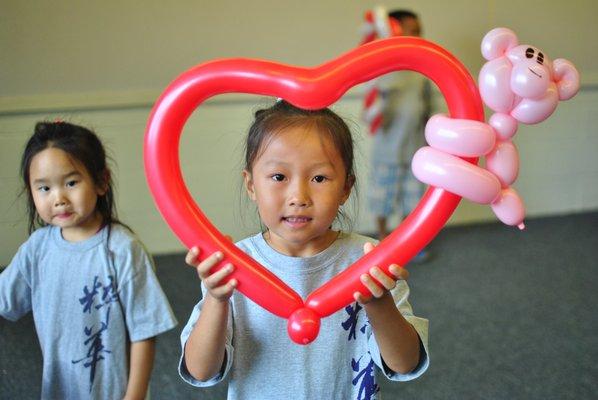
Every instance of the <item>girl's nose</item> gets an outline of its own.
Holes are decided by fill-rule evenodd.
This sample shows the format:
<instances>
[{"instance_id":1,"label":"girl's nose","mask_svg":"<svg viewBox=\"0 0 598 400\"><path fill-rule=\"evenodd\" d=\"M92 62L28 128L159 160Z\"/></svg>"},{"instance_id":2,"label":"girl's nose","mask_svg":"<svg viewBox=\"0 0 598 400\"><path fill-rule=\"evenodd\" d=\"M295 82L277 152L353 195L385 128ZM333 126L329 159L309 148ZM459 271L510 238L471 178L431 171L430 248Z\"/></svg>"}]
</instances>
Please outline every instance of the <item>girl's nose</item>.
<instances>
[{"instance_id":1,"label":"girl's nose","mask_svg":"<svg viewBox=\"0 0 598 400\"><path fill-rule=\"evenodd\" d=\"M55 197L54 204L55 207L62 206L66 204L66 199L62 193L63 192L58 192Z\"/></svg>"},{"instance_id":2,"label":"girl's nose","mask_svg":"<svg viewBox=\"0 0 598 400\"><path fill-rule=\"evenodd\" d=\"M289 205L297 207L306 207L312 204L310 199L309 192L307 185L302 183L298 183L295 185L293 185L289 198Z\"/></svg>"},{"instance_id":3,"label":"girl's nose","mask_svg":"<svg viewBox=\"0 0 598 400\"><path fill-rule=\"evenodd\" d=\"M291 198L290 204L291 206L302 207L306 207L308 206L308 202L306 199L300 198L293 198L292 200Z\"/></svg>"}]
</instances>

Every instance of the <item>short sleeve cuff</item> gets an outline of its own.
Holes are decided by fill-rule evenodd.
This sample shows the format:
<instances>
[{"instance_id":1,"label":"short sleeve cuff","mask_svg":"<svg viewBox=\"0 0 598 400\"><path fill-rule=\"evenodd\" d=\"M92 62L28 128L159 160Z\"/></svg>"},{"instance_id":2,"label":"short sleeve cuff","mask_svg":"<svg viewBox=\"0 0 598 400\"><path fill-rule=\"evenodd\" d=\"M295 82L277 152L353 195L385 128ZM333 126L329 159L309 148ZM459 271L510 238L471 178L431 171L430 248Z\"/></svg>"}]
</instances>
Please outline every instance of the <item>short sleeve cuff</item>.
<instances>
[{"instance_id":1,"label":"short sleeve cuff","mask_svg":"<svg viewBox=\"0 0 598 400\"><path fill-rule=\"evenodd\" d=\"M189 384L196 387L208 387L213 386L221 382L227 375L232 365L233 355L233 347L227 344L225 346L225 361L220 371L212 378L206 381L201 381L194 378L189 372L186 367L184 356L184 350L180 359L179 366L179 374L182 379Z\"/></svg>"},{"instance_id":2,"label":"short sleeve cuff","mask_svg":"<svg viewBox=\"0 0 598 400\"><path fill-rule=\"evenodd\" d=\"M160 335L176 327L178 322L175 317L171 315L166 315L161 323L156 325L149 324L145 324L145 326L137 326L135 332L129 332L130 336L131 342L135 342L149 339Z\"/></svg>"}]
</instances>

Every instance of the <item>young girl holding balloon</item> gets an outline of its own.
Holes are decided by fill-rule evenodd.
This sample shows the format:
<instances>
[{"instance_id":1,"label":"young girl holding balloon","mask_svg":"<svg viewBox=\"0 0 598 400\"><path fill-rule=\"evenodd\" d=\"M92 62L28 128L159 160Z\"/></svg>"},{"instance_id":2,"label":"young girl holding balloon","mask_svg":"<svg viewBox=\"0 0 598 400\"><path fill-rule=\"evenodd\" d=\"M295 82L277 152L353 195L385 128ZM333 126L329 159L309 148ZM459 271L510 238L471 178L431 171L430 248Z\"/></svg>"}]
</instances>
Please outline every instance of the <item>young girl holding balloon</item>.
<instances>
[{"instance_id":1,"label":"young girl holding balloon","mask_svg":"<svg viewBox=\"0 0 598 400\"><path fill-rule=\"evenodd\" d=\"M195 267L202 283L203 298L196 306L181 336L182 350L179 371L184 380L197 387L211 386L230 376L228 399L274 399L287 392L297 399L331 398L350 399L376 398L379 387L374 376L377 368L390 380L405 381L419 377L428 368L427 320L414 316L408 300L407 271L395 264L390 267L391 277L375 265L360 279L371 295L354 294L355 303L323 320L321 332L317 340L307 346L296 345L285 334L286 321L263 309L235 290L236 279L226 279L236 267L229 263L215 273L210 272L224 257L219 251L198 262L199 250L194 246L187 255L186 262ZM257 112L247 138L244 176L244 185L250 199L255 202L265 231L238 242L238 247L273 272L303 297L333 277L373 248L372 240L366 237L333 229L333 223L350 194L355 181L352 134L343 120L329 109L306 111L280 100L271 107Z\"/></svg>"},{"instance_id":2,"label":"young girl holding balloon","mask_svg":"<svg viewBox=\"0 0 598 400\"><path fill-rule=\"evenodd\" d=\"M43 376L41 399L136 399L145 397L153 364L155 348L154 337L174 327L176 320L154 273L152 262L144 247L128 228L116 219L113 186L102 143L94 133L86 128L65 122L39 122L26 146L21 163L21 173L28 204L30 238L22 245L5 271L0 274L0 317L15 321L32 310L43 357Z\"/></svg>"}]
</instances>

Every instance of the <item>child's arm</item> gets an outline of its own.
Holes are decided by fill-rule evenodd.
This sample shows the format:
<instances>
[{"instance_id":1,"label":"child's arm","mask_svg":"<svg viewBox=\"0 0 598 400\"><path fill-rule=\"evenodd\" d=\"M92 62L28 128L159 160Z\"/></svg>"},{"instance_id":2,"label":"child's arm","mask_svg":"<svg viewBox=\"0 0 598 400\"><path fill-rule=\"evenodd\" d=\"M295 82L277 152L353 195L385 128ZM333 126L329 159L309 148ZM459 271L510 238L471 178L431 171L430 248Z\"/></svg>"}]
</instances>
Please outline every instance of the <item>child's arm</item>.
<instances>
[{"instance_id":1,"label":"child's arm","mask_svg":"<svg viewBox=\"0 0 598 400\"><path fill-rule=\"evenodd\" d=\"M409 274L407 270L393 264L389 268L390 272L394 275L394 279L385 274L379 267L370 268L370 275L364 274L361 280L373 295L367 298L357 291L354 295L355 299L362 304L367 315L383 360L390 369L401 374L407 374L416 368L420 360L420 341L417 331L403 316L396 306L392 296L389 291L396 285L396 280L401 279L406 280ZM372 250L373 245L369 243L363 247L366 253Z\"/></svg>"},{"instance_id":2,"label":"child's arm","mask_svg":"<svg viewBox=\"0 0 598 400\"><path fill-rule=\"evenodd\" d=\"M237 283L234 278L223 284L222 280L232 273L233 269L232 264L228 264L215 273L210 274L210 269L223 259L222 253L216 252L202 262L198 264L196 260L199 252L195 246L187 254L186 263L196 268L199 276L207 290L200 316L189 337L185 346L184 359L187 369L194 378L200 381L206 381L215 376L220 370L225 360L225 353L226 333L229 310L229 299L232 295Z\"/></svg>"},{"instance_id":3,"label":"child's arm","mask_svg":"<svg viewBox=\"0 0 598 400\"><path fill-rule=\"evenodd\" d=\"M130 354L130 367L128 385L124 400L143 400L146 396L154 360L155 350L155 338L148 339L131 343Z\"/></svg>"},{"instance_id":4,"label":"child's arm","mask_svg":"<svg viewBox=\"0 0 598 400\"><path fill-rule=\"evenodd\" d=\"M31 263L28 256L29 241L21 246L9 265L2 271L0 271L0 318L4 318L11 321L16 321L32 310L32 290L29 282L31 281L27 273L30 269ZM25 270L25 274L21 272Z\"/></svg>"}]
</instances>

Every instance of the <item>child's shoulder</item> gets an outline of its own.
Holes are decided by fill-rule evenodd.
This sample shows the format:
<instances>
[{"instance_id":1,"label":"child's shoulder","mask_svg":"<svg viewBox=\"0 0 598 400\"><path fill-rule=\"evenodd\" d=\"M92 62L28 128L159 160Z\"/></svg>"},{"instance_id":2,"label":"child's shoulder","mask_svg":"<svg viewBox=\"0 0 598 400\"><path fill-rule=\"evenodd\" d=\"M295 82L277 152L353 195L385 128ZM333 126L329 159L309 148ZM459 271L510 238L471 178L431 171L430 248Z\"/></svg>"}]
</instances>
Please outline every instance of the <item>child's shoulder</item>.
<instances>
[{"instance_id":1,"label":"child's shoulder","mask_svg":"<svg viewBox=\"0 0 598 400\"><path fill-rule=\"evenodd\" d=\"M30 247L33 249L40 248L40 245L52 243L50 240L52 234L54 233L55 227L49 225L47 226L41 227L32 232L27 240L23 243L22 247Z\"/></svg>"},{"instance_id":2,"label":"child's shoulder","mask_svg":"<svg viewBox=\"0 0 598 400\"><path fill-rule=\"evenodd\" d=\"M45 226L37 229L30 234L26 241L20 245L11 263L16 263L21 271L21 273L28 274L25 271L35 268L41 258L49 253L56 254L56 240L51 236L56 234L51 226Z\"/></svg>"},{"instance_id":3,"label":"child's shoulder","mask_svg":"<svg viewBox=\"0 0 598 400\"><path fill-rule=\"evenodd\" d=\"M247 245L256 241L263 237L263 233L259 232L251 235L240 240L236 242L235 243L236 246L240 247L247 246Z\"/></svg>"},{"instance_id":4,"label":"child's shoulder","mask_svg":"<svg viewBox=\"0 0 598 400\"><path fill-rule=\"evenodd\" d=\"M265 243L261 232L260 232L240 240L235 243L236 246L244 252L249 254L253 254L258 249L264 247Z\"/></svg>"},{"instance_id":5,"label":"child's shoulder","mask_svg":"<svg viewBox=\"0 0 598 400\"><path fill-rule=\"evenodd\" d=\"M143 244L137 236L127 227L118 223L113 223L110 227L110 231L108 234L108 246L111 252L118 253L127 253L132 251L137 252L147 252Z\"/></svg>"},{"instance_id":6,"label":"child's shoulder","mask_svg":"<svg viewBox=\"0 0 598 400\"><path fill-rule=\"evenodd\" d=\"M109 235L107 248L114 266L121 271L122 276L128 276L129 273L134 275L149 268L154 269L153 259L149 252L135 233L126 226L117 223L111 224Z\"/></svg>"},{"instance_id":7,"label":"child's shoulder","mask_svg":"<svg viewBox=\"0 0 598 400\"><path fill-rule=\"evenodd\" d=\"M365 243L372 243L376 245L378 244L378 240L358 233L352 232L347 232L341 231L337 240L347 246L359 246L361 249Z\"/></svg>"},{"instance_id":8,"label":"child's shoulder","mask_svg":"<svg viewBox=\"0 0 598 400\"><path fill-rule=\"evenodd\" d=\"M51 234L51 226L45 226L37 229L30 234L26 241L22 243L19 247L17 252L17 256L24 257L36 257L47 249L47 245L51 245L52 241L50 236Z\"/></svg>"},{"instance_id":9,"label":"child's shoulder","mask_svg":"<svg viewBox=\"0 0 598 400\"><path fill-rule=\"evenodd\" d=\"M363 256L364 246L367 243L372 243L376 245L378 241L372 238L353 232L341 232L333 245L334 251L343 262L353 263L354 262Z\"/></svg>"}]
</instances>

